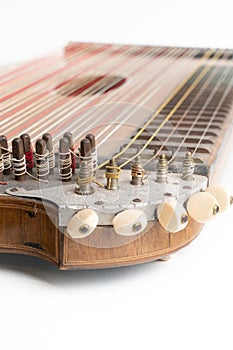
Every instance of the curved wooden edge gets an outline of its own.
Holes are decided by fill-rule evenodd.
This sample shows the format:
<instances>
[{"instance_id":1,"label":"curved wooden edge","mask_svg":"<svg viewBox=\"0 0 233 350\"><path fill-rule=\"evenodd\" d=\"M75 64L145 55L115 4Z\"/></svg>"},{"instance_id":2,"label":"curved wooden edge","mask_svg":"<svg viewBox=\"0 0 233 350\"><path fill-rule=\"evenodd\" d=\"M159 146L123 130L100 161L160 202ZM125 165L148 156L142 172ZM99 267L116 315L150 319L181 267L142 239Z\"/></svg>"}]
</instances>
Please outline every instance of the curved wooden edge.
<instances>
[{"instance_id":1,"label":"curved wooden edge","mask_svg":"<svg viewBox=\"0 0 233 350\"><path fill-rule=\"evenodd\" d=\"M12 248L8 246L5 247L1 245L0 248L0 253L5 254L15 254L29 256L36 257L43 260L47 261L58 267L59 267L59 261L53 257L45 253L36 251L33 249L29 249L28 246L25 250L21 247L12 247Z\"/></svg>"},{"instance_id":2,"label":"curved wooden edge","mask_svg":"<svg viewBox=\"0 0 233 350\"><path fill-rule=\"evenodd\" d=\"M58 266L60 263L60 253L59 249L60 235L59 231L53 223L57 223L57 209L55 205L46 202L46 209L45 209L42 201L38 200L15 197L11 197L3 194L0 198L0 253L9 253L33 256L46 260Z\"/></svg>"},{"instance_id":3,"label":"curved wooden edge","mask_svg":"<svg viewBox=\"0 0 233 350\"><path fill-rule=\"evenodd\" d=\"M204 225L200 224L189 218L189 225L182 231L175 233L170 233L165 231L158 222L155 222L143 238L141 237L133 242L121 247L111 248L98 248L88 247L74 241L65 235L63 244L64 244L62 263L60 267L61 270L72 269L95 269L110 268L133 265L162 259L163 258L174 253L188 245L198 236L203 226ZM111 232L107 234L114 234L113 229L109 229ZM100 232L95 233L101 235L101 228L99 228Z\"/></svg>"},{"instance_id":4,"label":"curved wooden edge","mask_svg":"<svg viewBox=\"0 0 233 350\"><path fill-rule=\"evenodd\" d=\"M170 233L164 230L158 222L149 222L149 228L145 233L138 236L132 240L127 237L121 237L115 233L112 227L97 227L90 237L91 241L80 241L78 242L73 240L65 233L64 229L57 227L58 220L57 209L56 205L48 204L44 209L43 202L36 200L5 196L0 196L0 253L13 253L34 256L48 261L56 265L60 270L77 269L95 269L108 268L133 265L160 259L175 252L189 244L199 233L203 225L198 224L190 218L188 226L182 231L175 233ZM103 243L107 243L108 247L103 248ZM89 244L94 242L98 245ZM54 219L51 221L51 214Z\"/></svg>"}]
</instances>

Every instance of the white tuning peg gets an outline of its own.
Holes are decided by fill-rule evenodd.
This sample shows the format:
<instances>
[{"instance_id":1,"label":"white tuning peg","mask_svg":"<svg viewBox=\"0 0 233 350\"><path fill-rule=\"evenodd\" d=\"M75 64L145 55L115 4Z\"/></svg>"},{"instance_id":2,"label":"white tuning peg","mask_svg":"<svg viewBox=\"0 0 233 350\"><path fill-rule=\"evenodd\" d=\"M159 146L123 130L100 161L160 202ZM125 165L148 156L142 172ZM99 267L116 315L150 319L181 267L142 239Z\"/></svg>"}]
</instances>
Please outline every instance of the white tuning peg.
<instances>
[{"instance_id":1,"label":"white tuning peg","mask_svg":"<svg viewBox=\"0 0 233 350\"><path fill-rule=\"evenodd\" d=\"M143 211L135 209L129 209L119 213L114 217L113 222L113 226L116 233L123 236L132 236L142 232L147 226L147 220L146 216Z\"/></svg>"},{"instance_id":2,"label":"white tuning peg","mask_svg":"<svg viewBox=\"0 0 233 350\"><path fill-rule=\"evenodd\" d=\"M192 195L187 204L187 206L188 214L196 221L200 223L205 223L209 221L215 217L218 214L219 210L219 206L218 202L214 196L210 193L206 192L200 192Z\"/></svg>"},{"instance_id":3,"label":"white tuning peg","mask_svg":"<svg viewBox=\"0 0 233 350\"><path fill-rule=\"evenodd\" d=\"M210 185L206 190L206 192L211 193L216 199L219 205L219 211L221 212L228 208L232 202L232 197L229 193L225 187L218 185Z\"/></svg>"},{"instance_id":4,"label":"white tuning peg","mask_svg":"<svg viewBox=\"0 0 233 350\"><path fill-rule=\"evenodd\" d=\"M174 233L184 229L187 226L188 222L188 216L186 211L185 208L174 199L170 199L160 204L159 205L157 209L157 216L159 221L161 225L166 231Z\"/></svg>"},{"instance_id":5,"label":"white tuning peg","mask_svg":"<svg viewBox=\"0 0 233 350\"><path fill-rule=\"evenodd\" d=\"M71 218L67 226L67 231L70 236L75 239L87 237L89 235L94 231L98 224L99 219L98 216L94 210L90 209L84 209L82 210L81 210Z\"/></svg>"}]
</instances>

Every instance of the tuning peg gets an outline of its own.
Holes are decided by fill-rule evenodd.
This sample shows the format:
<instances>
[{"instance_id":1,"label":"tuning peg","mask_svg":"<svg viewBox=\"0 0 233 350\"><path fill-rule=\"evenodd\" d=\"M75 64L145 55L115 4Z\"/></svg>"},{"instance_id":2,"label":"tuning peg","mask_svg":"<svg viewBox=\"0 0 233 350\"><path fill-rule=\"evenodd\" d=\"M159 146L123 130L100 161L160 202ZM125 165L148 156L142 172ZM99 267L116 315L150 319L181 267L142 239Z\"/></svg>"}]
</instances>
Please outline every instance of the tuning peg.
<instances>
[{"instance_id":1,"label":"tuning peg","mask_svg":"<svg viewBox=\"0 0 233 350\"><path fill-rule=\"evenodd\" d=\"M205 191L213 195L216 199L219 205L219 211L221 212L228 208L232 203L233 199L226 188L222 186L218 185L210 185Z\"/></svg>"},{"instance_id":2,"label":"tuning peg","mask_svg":"<svg viewBox=\"0 0 233 350\"><path fill-rule=\"evenodd\" d=\"M159 205L157 209L157 216L159 221L161 225L166 231L174 233L184 229L187 226L188 222L188 216L186 211L184 207L174 199L169 199Z\"/></svg>"},{"instance_id":3,"label":"tuning peg","mask_svg":"<svg viewBox=\"0 0 233 350\"><path fill-rule=\"evenodd\" d=\"M142 232L146 227L147 225L147 219L145 214L143 211L135 209L129 209L119 213L114 217L113 221L113 225L116 233L123 236L132 236Z\"/></svg>"},{"instance_id":4,"label":"tuning peg","mask_svg":"<svg viewBox=\"0 0 233 350\"><path fill-rule=\"evenodd\" d=\"M87 237L89 235L93 232L98 224L99 219L98 216L94 210L90 209L84 209L82 210L81 210L71 218L67 226L67 231L70 236L75 239Z\"/></svg>"},{"instance_id":5,"label":"tuning peg","mask_svg":"<svg viewBox=\"0 0 233 350\"><path fill-rule=\"evenodd\" d=\"M215 217L219 212L220 208L219 209L219 204L217 200L211 193L205 192L200 192L192 195L187 204L187 206L188 214L196 221L200 223L205 223L209 221Z\"/></svg>"}]
</instances>

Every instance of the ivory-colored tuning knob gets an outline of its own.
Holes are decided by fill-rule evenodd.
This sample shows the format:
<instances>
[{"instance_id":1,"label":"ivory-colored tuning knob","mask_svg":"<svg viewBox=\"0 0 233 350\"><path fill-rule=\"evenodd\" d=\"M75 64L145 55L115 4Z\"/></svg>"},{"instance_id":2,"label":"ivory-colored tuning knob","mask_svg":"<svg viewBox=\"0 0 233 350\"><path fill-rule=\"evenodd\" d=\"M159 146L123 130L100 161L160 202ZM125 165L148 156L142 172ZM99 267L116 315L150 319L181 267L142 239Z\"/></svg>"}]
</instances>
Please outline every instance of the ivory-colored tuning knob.
<instances>
[{"instance_id":1,"label":"ivory-colored tuning knob","mask_svg":"<svg viewBox=\"0 0 233 350\"><path fill-rule=\"evenodd\" d=\"M210 193L206 192L200 192L192 195L187 204L187 209L190 216L196 221L200 223L205 223L209 221L215 217L218 214L219 210L219 206L218 202L214 196Z\"/></svg>"},{"instance_id":2,"label":"ivory-colored tuning knob","mask_svg":"<svg viewBox=\"0 0 233 350\"><path fill-rule=\"evenodd\" d=\"M146 216L143 211L135 209L128 209L116 215L113 220L113 226L116 233L123 236L132 236L142 232L147 226L147 220Z\"/></svg>"},{"instance_id":3,"label":"ivory-colored tuning knob","mask_svg":"<svg viewBox=\"0 0 233 350\"><path fill-rule=\"evenodd\" d=\"M82 210L81 210L71 218L67 226L67 231L70 236L75 239L87 237L89 235L93 232L98 224L99 219L98 216L94 210L90 209L84 209Z\"/></svg>"},{"instance_id":4,"label":"ivory-colored tuning knob","mask_svg":"<svg viewBox=\"0 0 233 350\"><path fill-rule=\"evenodd\" d=\"M228 208L230 206L232 199L232 198L227 190L227 189L222 186L218 185L210 185L206 190L206 192L211 193L216 199L219 205L219 211L221 212Z\"/></svg>"},{"instance_id":5,"label":"ivory-colored tuning knob","mask_svg":"<svg viewBox=\"0 0 233 350\"><path fill-rule=\"evenodd\" d=\"M186 211L185 208L174 199L170 199L160 204L159 205L157 209L157 216L159 221L161 225L166 231L174 233L184 229L187 225L188 223L188 216Z\"/></svg>"}]
</instances>

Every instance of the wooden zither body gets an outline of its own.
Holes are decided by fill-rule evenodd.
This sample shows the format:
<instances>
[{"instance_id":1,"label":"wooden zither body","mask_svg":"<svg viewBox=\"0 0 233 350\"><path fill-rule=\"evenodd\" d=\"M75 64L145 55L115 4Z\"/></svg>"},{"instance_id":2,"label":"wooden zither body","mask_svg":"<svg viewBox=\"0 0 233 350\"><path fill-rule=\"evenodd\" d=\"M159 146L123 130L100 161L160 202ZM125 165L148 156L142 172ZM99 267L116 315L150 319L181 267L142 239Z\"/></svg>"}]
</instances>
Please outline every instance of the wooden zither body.
<instances>
[{"instance_id":1,"label":"wooden zither body","mask_svg":"<svg viewBox=\"0 0 233 350\"><path fill-rule=\"evenodd\" d=\"M78 43L71 43L60 52L10 68L0 74L0 252L33 255L47 260L57 265L60 269L117 267L165 258L191 242L201 231L203 224L223 210L233 199L218 189L208 187L219 167L227 142L230 138L233 113L233 51L229 50ZM205 205L203 212L199 211L198 206L204 201Z\"/></svg>"}]
</instances>

